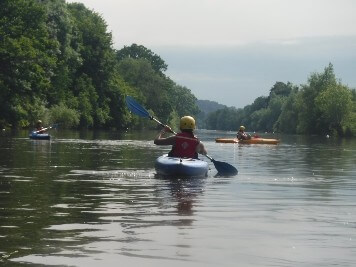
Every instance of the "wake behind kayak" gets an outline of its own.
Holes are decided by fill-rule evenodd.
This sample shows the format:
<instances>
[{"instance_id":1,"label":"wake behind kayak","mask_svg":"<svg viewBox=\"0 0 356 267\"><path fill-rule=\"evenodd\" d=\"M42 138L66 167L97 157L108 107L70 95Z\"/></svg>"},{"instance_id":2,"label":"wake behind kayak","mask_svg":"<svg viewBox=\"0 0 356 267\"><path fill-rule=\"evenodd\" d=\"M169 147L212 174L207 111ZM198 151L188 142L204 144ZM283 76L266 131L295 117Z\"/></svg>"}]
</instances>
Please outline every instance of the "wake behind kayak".
<instances>
[{"instance_id":1,"label":"wake behind kayak","mask_svg":"<svg viewBox=\"0 0 356 267\"><path fill-rule=\"evenodd\" d=\"M172 157L168 157L168 155L164 155L157 158L155 164L155 168L158 174L168 176L182 176L201 177L206 176L209 169L208 162L198 159L184 158Z\"/></svg>"}]
</instances>

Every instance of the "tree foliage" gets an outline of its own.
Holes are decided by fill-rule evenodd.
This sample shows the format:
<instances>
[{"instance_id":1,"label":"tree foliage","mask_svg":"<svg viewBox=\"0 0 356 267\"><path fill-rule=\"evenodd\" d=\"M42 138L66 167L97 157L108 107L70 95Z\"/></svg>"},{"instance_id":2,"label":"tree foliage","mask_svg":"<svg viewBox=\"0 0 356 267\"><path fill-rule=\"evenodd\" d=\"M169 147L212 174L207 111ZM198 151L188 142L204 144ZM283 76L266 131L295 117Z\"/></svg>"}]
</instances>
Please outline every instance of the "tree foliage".
<instances>
[{"instance_id":1,"label":"tree foliage","mask_svg":"<svg viewBox=\"0 0 356 267\"><path fill-rule=\"evenodd\" d=\"M175 119L183 113L182 109L192 115L198 113L194 95L187 88L177 85L162 72L167 69L167 65L159 56L143 46L134 44L117 51L112 46L112 35L107 29L107 24L99 14L78 3L67 4L64 0L2 0L0 4L0 127L27 127L33 125L36 120L40 118L46 122L50 120L61 121L61 125L67 127L98 128L96 127L125 129L130 125L142 127L140 120L130 114L125 105L125 95L131 95L137 98L164 122Z\"/></svg>"},{"instance_id":2,"label":"tree foliage","mask_svg":"<svg viewBox=\"0 0 356 267\"><path fill-rule=\"evenodd\" d=\"M230 123L225 121L222 125L219 119L229 116L230 112L226 109L222 109L208 115L206 121L207 129L229 129L236 128L240 125L244 125L251 131L275 132L309 134L329 134L342 136L347 135L355 135L356 131L356 123L355 90L352 90L338 81L334 73L333 65L329 64L322 73L312 73L307 82L299 88L291 83L276 82L274 86L270 89L270 93L268 97L263 96L256 98L252 104L246 106L238 111Z\"/></svg>"},{"instance_id":3,"label":"tree foliage","mask_svg":"<svg viewBox=\"0 0 356 267\"><path fill-rule=\"evenodd\" d=\"M339 135L343 135L343 123L348 121L352 112L352 104L353 106L351 91L347 87L340 84L335 85L331 85L327 87L325 91L321 92L316 98L315 102L316 106L321 113L321 117L328 125L328 129L331 131L336 131Z\"/></svg>"},{"instance_id":4,"label":"tree foliage","mask_svg":"<svg viewBox=\"0 0 356 267\"><path fill-rule=\"evenodd\" d=\"M44 8L35 1L17 0L4 0L0 2L0 113L2 117L0 121L7 125L18 126L28 126L32 111L37 108L37 103L46 101L45 93L50 89L51 83L51 79L56 62L56 58L54 54L59 45L50 38L48 29L46 25L46 14Z\"/></svg>"},{"instance_id":5,"label":"tree foliage","mask_svg":"<svg viewBox=\"0 0 356 267\"><path fill-rule=\"evenodd\" d=\"M333 67L330 63L325 69L323 73L313 73L310 77L307 84L303 85L298 96L297 102L298 114L298 120L297 131L298 133L317 134L322 134L326 129L328 124L322 117L321 110L317 106L315 102L319 94L326 90L327 87L332 86L336 86L337 82L333 69Z\"/></svg>"},{"instance_id":6,"label":"tree foliage","mask_svg":"<svg viewBox=\"0 0 356 267\"><path fill-rule=\"evenodd\" d=\"M113 41L104 19L97 13L78 3L67 4L64 0L1 0L0 5L0 127L31 127L38 118L47 123L59 122L65 127L98 128L110 128L125 129L129 127L140 128L158 126L148 121L132 116L125 105L125 96L129 95L133 96L164 123L177 124L181 116L187 115L198 116L199 125L210 129L237 130L240 125L244 125L251 131L260 131L309 134L319 134L356 135L356 93L336 78L332 64L328 65L322 73L312 73L305 84L297 86L290 83L276 82L271 89L268 96L260 96L251 104L240 109L224 107L208 114L199 111L197 100L189 88L177 84L164 74L168 66L160 56L142 45L132 44L117 51L112 46Z\"/></svg>"},{"instance_id":7,"label":"tree foliage","mask_svg":"<svg viewBox=\"0 0 356 267\"><path fill-rule=\"evenodd\" d=\"M142 45L133 44L130 46L125 46L124 48L117 52L116 56L118 60L119 61L120 61L126 58L139 59L145 59L150 62L151 65L154 71L158 73L162 73L167 70L167 64L162 60L160 56L156 54Z\"/></svg>"}]
</instances>

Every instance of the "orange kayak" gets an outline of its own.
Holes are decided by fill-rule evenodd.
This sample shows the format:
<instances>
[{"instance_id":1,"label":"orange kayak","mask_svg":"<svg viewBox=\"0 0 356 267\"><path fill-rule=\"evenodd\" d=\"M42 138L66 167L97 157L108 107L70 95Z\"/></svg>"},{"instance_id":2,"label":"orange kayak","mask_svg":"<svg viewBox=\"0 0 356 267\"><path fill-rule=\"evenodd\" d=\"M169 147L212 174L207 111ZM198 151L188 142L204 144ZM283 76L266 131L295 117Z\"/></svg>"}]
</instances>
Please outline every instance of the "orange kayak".
<instances>
[{"instance_id":1,"label":"orange kayak","mask_svg":"<svg viewBox=\"0 0 356 267\"><path fill-rule=\"evenodd\" d=\"M246 140L239 140L235 138L217 138L214 140L218 143L231 143L250 144L277 144L281 141L279 139L261 138L253 138Z\"/></svg>"},{"instance_id":2,"label":"orange kayak","mask_svg":"<svg viewBox=\"0 0 356 267\"><path fill-rule=\"evenodd\" d=\"M238 139L234 138L217 138L215 139L216 143L238 143L239 141Z\"/></svg>"}]
</instances>

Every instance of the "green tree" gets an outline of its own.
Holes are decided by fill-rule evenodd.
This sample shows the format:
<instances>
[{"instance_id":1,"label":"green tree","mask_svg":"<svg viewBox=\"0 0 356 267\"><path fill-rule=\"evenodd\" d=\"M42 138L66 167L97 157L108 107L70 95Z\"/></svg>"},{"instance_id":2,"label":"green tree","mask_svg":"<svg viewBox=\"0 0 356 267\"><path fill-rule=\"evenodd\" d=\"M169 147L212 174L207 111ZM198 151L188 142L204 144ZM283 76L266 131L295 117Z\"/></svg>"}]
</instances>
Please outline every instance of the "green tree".
<instances>
[{"instance_id":1,"label":"green tree","mask_svg":"<svg viewBox=\"0 0 356 267\"><path fill-rule=\"evenodd\" d=\"M322 134L329 127L329 123L323 117L320 109L316 105L315 101L319 94L326 90L328 87L337 85L337 81L334 72L333 65L329 63L329 66L325 68L323 73L313 73L308 80L308 84L302 86L297 98L298 118L297 132L307 134Z\"/></svg>"},{"instance_id":2,"label":"green tree","mask_svg":"<svg viewBox=\"0 0 356 267\"><path fill-rule=\"evenodd\" d=\"M271 89L268 97L263 96L256 98L253 104L249 105L244 108L244 112L245 118L241 120L241 124L244 124L248 129L256 131L277 131L278 127L278 119L282 111L282 108L285 102L292 90L293 86L291 83L276 82Z\"/></svg>"},{"instance_id":3,"label":"green tree","mask_svg":"<svg viewBox=\"0 0 356 267\"><path fill-rule=\"evenodd\" d=\"M162 73L167 70L167 64L160 57L160 56L154 53L149 49L141 45L133 44L130 46L126 46L118 51L117 50L116 56L118 60L119 61L120 61L126 58L139 59L145 59L150 62L151 65L154 70L158 73Z\"/></svg>"},{"instance_id":4,"label":"green tree","mask_svg":"<svg viewBox=\"0 0 356 267\"><path fill-rule=\"evenodd\" d=\"M349 120L345 122L345 135L348 136L355 136L356 134L356 90L354 89L351 90L352 98L352 111Z\"/></svg>"},{"instance_id":5,"label":"green tree","mask_svg":"<svg viewBox=\"0 0 356 267\"><path fill-rule=\"evenodd\" d=\"M292 90L293 86L293 85L289 82L286 84L282 82L276 82L272 88L270 90L270 96L272 95L276 95L281 96L288 97Z\"/></svg>"},{"instance_id":6,"label":"green tree","mask_svg":"<svg viewBox=\"0 0 356 267\"><path fill-rule=\"evenodd\" d=\"M248 107L247 107L250 113L254 113L253 112L261 109L269 107L268 106L269 98L264 96L259 96L261 97L257 97L252 104Z\"/></svg>"},{"instance_id":7,"label":"green tree","mask_svg":"<svg viewBox=\"0 0 356 267\"><path fill-rule=\"evenodd\" d=\"M172 104L173 108L177 111L177 116L181 117L186 115L195 116L199 113L199 109L196 103L197 99L191 92L191 90L184 86L179 86L181 85L174 84L170 93L170 101Z\"/></svg>"},{"instance_id":8,"label":"green tree","mask_svg":"<svg viewBox=\"0 0 356 267\"><path fill-rule=\"evenodd\" d=\"M159 56L143 46L135 44L116 52L112 47L112 37L103 18L95 12L78 3L67 4L64 0L2 0L0 4L0 126L28 127L39 117L45 121L48 117L63 122L68 120L67 127L105 127L126 128L129 124L138 127L145 127L146 123L129 114L125 104L125 95L131 95L138 99L164 122L176 120L182 113L197 114L197 108L195 104L196 99L188 88L177 85L162 73L168 68Z\"/></svg>"},{"instance_id":9,"label":"green tree","mask_svg":"<svg viewBox=\"0 0 356 267\"><path fill-rule=\"evenodd\" d=\"M280 115L275 126L275 131L284 133L295 134L296 132L298 115L298 111L296 106L296 102L298 90L296 87L289 95L282 107L282 110Z\"/></svg>"},{"instance_id":10,"label":"green tree","mask_svg":"<svg viewBox=\"0 0 356 267\"><path fill-rule=\"evenodd\" d=\"M109 104L110 108L110 118L111 116L110 122L108 125L109 127L121 129L125 129L129 126L138 128L141 122L137 116L131 116L127 108L126 109L125 96L129 95L138 99L140 97L135 88L134 88L124 81L124 79L119 75L117 70L110 80L107 96L110 100Z\"/></svg>"},{"instance_id":11,"label":"green tree","mask_svg":"<svg viewBox=\"0 0 356 267\"><path fill-rule=\"evenodd\" d=\"M64 103L60 103L57 105L52 106L49 110L49 116L51 121L55 122L60 123L61 127L62 128L66 128L75 127L79 125L80 121L80 114L74 109L67 107Z\"/></svg>"},{"instance_id":12,"label":"green tree","mask_svg":"<svg viewBox=\"0 0 356 267\"><path fill-rule=\"evenodd\" d=\"M237 110L223 109L210 113L206 118L205 124L208 129L213 129L230 130L239 125L245 125L248 131L276 131L286 133L317 134L334 133L350 136L354 135L356 131L356 92L343 85L336 79L332 64L329 64L322 73L313 73L308 80L307 85L302 85L300 89L289 82L288 83L276 82L271 89L268 97L258 97L251 105L247 105L242 109Z\"/></svg>"},{"instance_id":13,"label":"green tree","mask_svg":"<svg viewBox=\"0 0 356 267\"><path fill-rule=\"evenodd\" d=\"M48 105L54 105L63 102L72 97L70 89L73 87L73 83L76 79L76 73L79 67L82 65L83 61L80 54L80 49L79 38L77 38L78 33L75 30L72 15L69 11L67 5L64 0L41 0L40 2L45 8L47 16L47 22L46 22L49 34L52 40L56 41L58 45L58 49L54 51L57 59L57 63L51 78L51 87L46 94Z\"/></svg>"},{"instance_id":14,"label":"green tree","mask_svg":"<svg viewBox=\"0 0 356 267\"><path fill-rule=\"evenodd\" d=\"M55 51L58 47L56 42L50 38L46 23L46 13L44 8L37 1L31 0L2 0L0 3L0 115L0 121L15 127L25 127L31 124L29 115L33 110L37 108L38 103L46 103L45 93L51 86L50 82L56 63Z\"/></svg>"},{"instance_id":15,"label":"green tree","mask_svg":"<svg viewBox=\"0 0 356 267\"><path fill-rule=\"evenodd\" d=\"M271 110L268 108L263 108L258 110L257 110L251 114L250 119L251 117L251 121L249 126L247 129L253 130L256 131L270 131L270 124L272 123L269 123L271 116Z\"/></svg>"},{"instance_id":16,"label":"green tree","mask_svg":"<svg viewBox=\"0 0 356 267\"><path fill-rule=\"evenodd\" d=\"M153 69L149 61L145 59L139 59L125 58L118 63L118 70L119 74L128 84L136 89L143 98L144 103L147 109L152 109L155 113L163 122L167 123L169 119L169 115L174 108L171 102L171 99L169 95L172 89L173 81L156 73Z\"/></svg>"},{"instance_id":17,"label":"green tree","mask_svg":"<svg viewBox=\"0 0 356 267\"><path fill-rule=\"evenodd\" d=\"M80 126L83 128L92 127L94 123L94 118L98 108L97 102L98 100L98 96L93 85L91 79L87 75L83 74L82 76L77 79L74 86L78 101L77 100L78 106L75 108L79 111L80 117Z\"/></svg>"},{"instance_id":18,"label":"green tree","mask_svg":"<svg viewBox=\"0 0 356 267\"><path fill-rule=\"evenodd\" d=\"M110 82L115 71L116 61L115 56L115 52L112 47L112 37L111 33L107 31L107 27L106 23L100 15L86 8L83 4L74 3L68 5L74 24L74 30L76 33L77 43L79 46L79 51L82 62L81 66L77 70L76 77L79 77L83 74L87 75L90 79L98 97L94 114L93 115L93 127L102 127L111 120L110 111L110 101L107 96Z\"/></svg>"},{"instance_id":19,"label":"green tree","mask_svg":"<svg viewBox=\"0 0 356 267\"><path fill-rule=\"evenodd\" d=\"M328 130L332 131L336 131L338 135L342 136L344 133L343 128L343 124L349 120L352 113L353 103L351 90L345 86L341 84L327 86L326 90L322 92L316 97L315 102L316 106L321 113L323 119L328 122Z\"/></svg>"},{"instance_id":20,"label":"green tree","mask_svg":"<svg viewBox=\"0 0 356 267\"><path fill-rule=\"evenodd\" d=\"M238 127L236 126L240 123L238 123L238 117L239 119L238 112L239 112L236 108L230 107L225 107L227 108L217 110L217 111L210 113L207 117L206 121L206 125L207 129L215 129L226 130L235 131Z\"/></svg>"}]
</instances>

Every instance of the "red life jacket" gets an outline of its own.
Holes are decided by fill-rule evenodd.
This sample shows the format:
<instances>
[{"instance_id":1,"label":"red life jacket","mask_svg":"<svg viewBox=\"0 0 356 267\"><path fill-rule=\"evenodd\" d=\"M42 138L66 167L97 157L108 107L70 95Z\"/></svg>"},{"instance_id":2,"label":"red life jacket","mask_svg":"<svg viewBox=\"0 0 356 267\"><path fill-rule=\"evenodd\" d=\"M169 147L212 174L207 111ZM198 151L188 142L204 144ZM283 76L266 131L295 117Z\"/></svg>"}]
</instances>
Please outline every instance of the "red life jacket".
<instances>
[{"instance_id":1,"label":"red life jacket","mask_svg":"<svg viewBox=\"0 0 356 267\"><path fill-rule=\"evenodd\" d=\"M176 157L197 158L198 156L196 150L196 148L200 142L197 137L189 133L181 132L183 133L179 133L176 135L175 144L172 148L172 150L169 154L169 156Z\"/></svg>"}]
</instances>

